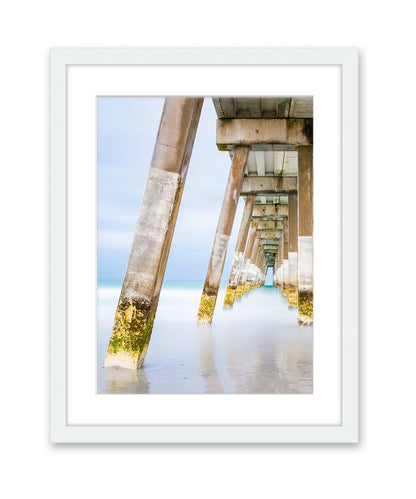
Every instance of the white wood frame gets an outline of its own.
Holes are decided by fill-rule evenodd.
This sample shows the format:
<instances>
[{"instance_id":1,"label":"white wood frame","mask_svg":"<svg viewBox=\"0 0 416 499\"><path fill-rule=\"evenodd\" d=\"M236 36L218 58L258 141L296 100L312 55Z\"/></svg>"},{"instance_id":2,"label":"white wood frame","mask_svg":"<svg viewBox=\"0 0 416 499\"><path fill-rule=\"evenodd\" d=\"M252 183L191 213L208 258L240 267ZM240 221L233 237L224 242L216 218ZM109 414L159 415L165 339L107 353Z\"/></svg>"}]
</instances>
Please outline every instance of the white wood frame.
<instances>
[{"instance_id":1,"label":"white wood frame","mask_svg":"<svg viewBox=\"0 0 416 499\"><path fill-rule=\"evenodd\" d=\"M325 49L316 48L302 49L183 49L91 48L60 48L51 50L50 57L50 269L50 356L51 440L56 443L302 443L358 443L359 421L359 403L358 275L358 50L349 48ZM342 65L342 320L342 424L337 426L266 426L220 425L159 426L116 426L66 425L67 400L66 385L66 249L67 245L66 228L66 79L67 65L135 65L139 64L168 65L220 64L233 65Z\"/></svg>"}]
</instances>

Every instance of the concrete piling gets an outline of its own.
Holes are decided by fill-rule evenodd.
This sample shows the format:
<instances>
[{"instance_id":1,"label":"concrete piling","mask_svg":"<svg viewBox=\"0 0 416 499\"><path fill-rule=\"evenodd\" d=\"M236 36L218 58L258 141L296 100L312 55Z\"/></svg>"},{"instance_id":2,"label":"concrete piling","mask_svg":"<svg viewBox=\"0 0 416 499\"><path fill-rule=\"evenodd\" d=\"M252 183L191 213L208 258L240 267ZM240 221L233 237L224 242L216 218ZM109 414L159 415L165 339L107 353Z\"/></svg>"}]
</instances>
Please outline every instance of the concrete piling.
<instances>
[{"instance_id":1,"label":"concrete piling","mask_svg":"<svg viewBox=\"0 0 416 499\"><path fill-rule=\"evenodd\" d=\"M278 249L276 255L275 265L276 269L276 285L281 291L283 288L283 265L284 243L284 234L282 234L280 239L279 242Z\"/></svg>"},{"instance_id":2,"label":"concrete piling","mask_svg":"<svg viewBox=\"0 0 416 499\"><path fill-rule=\"evenodd\" d=\"M288 256L288 281L287 285L288 289L288 302L289 308L296 308L298 303L297 284L297 259L298 237L297 197L297 193L291 193L288 200L289 208L289 223Z\"/></svg>"},{"instance_id":3,"label":"concrete piling","mask_svg":"<svg viewBox=\"0 0 416 499\"><path fill-rule=\"evenodd\" d=\"M283 257L282 266L282 293L284 296L288 296L288 285L289 271L288 250L289 228L288 220L288 216L284 219L283 230L283 237L281 238L283 241L283 254L282 259Z\"/></svg>"},{"instance_id":4,"label":"concrete piling","mask_svg":"<svg viewBox=\"0 0 416 499\"><path fill-rule=\"evenodd\" d=\"M114 366L135 369L143 365L150 340L172 238L190 159L204 98L173 98L166 98L152 160L137 222L133 242L121 291L104 366Z\"/></svg>"},{"instance_id":5,"label":"concrete piling","mask_svg":"<svg viewBox=\"0 0 416 499\"><path fill-rule=\"evenodd\" d=\"M256 261L258 254L260 243L260 236L257 230L254 242L250 259L250 262L247 268L246 280L243 291L244 293L248 293L250 290L254 281L256 274Z\"/></svg>"},{"instance_id":6,"label":"concrete piling","mask_svg":"<svg viewBox=\"0 0 416 499\"><path fill-rule=\"evenodd\" d=\"M220 105L221 98L217 98L217 146L221 150L234 152L197 317L197 324L210 324L212 321L239 196L246 196L245 204L224 302L224 308L233 308L234 301L252 289L264 285L268 268L273 266L273 283L288 299L290 308L298 307L298 325L313 325L313 118L311 102L302 110L302 117L293 116L295 107L290 106L285 116L279 115L277 102L271 115L260 116L255 107L233 111ZM136 369L143 365L151 336L171 243L204 98L170 97L166 98L143 198L104 365ZM297 150L298 164L296 179L296 154Z\"/></svg>"},{"instance_id":7,"label":"concrete piling","mask_svg":"<svg viewBox=\"0 0 416 499\"><path fill-rule=\"evenodd\" d=\"M264 286L268 270L269 266L265 258L264 260L263 273L262 277L261 286Z\"/></svg>"},{"instance_id":8,"label":"concrete piling","mask_svg":"<svg viewBox=\"0 0 416 499\"><path fill-rule=\"evenodd\" d=\"M257 259L256 264L256 275L253 284L253 288L257 288L262 286L264 284L265 274L265 266L264 253L260 245Z\"/></svg>"},{"instance_id":9,"label":"concrete piling","mask_svg":"<svg viewBox=\"0 0 416 499\"><path fill-rule=\"evenodd\" d=\"M250 288L252 289L256 288L258 283L259 277L259 266L261 246L260 241L259 244L253 265L252 280Z\"/></svg>"},{"instance_id":10,"label":"concrete piling","mask_svg":"<svg viewBox=\"0 0 416 499\"><path fill-rule=\"evenodd\" d=\"M277 288L278 286L278 277L279 259L279 247L276 252L275 257L273 269L273 286Z\"/></svg>"},{"instance_id":11,"label":"concrete piling","mask_svg":"<svg viewBox=\"0 0 416 499\"><path fill-rule=\"evenodd\" d=\"M197 319L197 324L210 324L212 320L225 261L228 245L237 205L241 190L248 154L250 150L250 146L244 145L242 146L236 146L228 180L218 223L210 260L200 303Z\"/></svg>"},{"instance_id":12,"label":"concrete piling","mask_svg":"<svg viewBox=\"0 0 416 499\"><path fill-rule=\"evenodd\" d=\"M244 210L239 231L231 268L229 280L224 301L224 308L232 308L234 303L235 297L244 257L244 252L247 240L254 203L255 195L250 194L246 197Z\"/></svg>"},{"instance_id":13,"label":"concrete piling","mask_svg":"<svg viewBox=\"0 0 416 499\"><path fill-rule=\"evenodd\" d=\"M264 271L262 265L262 260L256 260L256 252L252 251L251 258L248 266L243 266L236 296L240 296L241 281L245 282L244 290L260 285L268 267L273 267L273 284L280 289L282 293L288 297L289 307L294 308L299 302L298 324L313 324L312 215L313 210L312 201L313 98L302 100L303 106L302 111L291 103L286 112L274 111L268 112L267 116L259 114L258 107L248 105L247 100L239 104L233 98L214 98L218 118L216 142L219 150L232 151L236 146L249 145L251 150L247 165L247 173L242 185L242 194L256 194L256 200L252 216L261 220L258 231L274 231L262 236L262 249L266 263ZM283 234L276 234L283 229Z\"/></svg>"},{"instance_id":14,"label":"concrete piling","mask_svg":"<svg viewBox=\"0 0 416 499\"><path fill-rule=\"evenodd\" d=\"M309 325L313 323L313 155L311 146L299 147L298 152L298 251L298 320L299 325Z\"/></svg>"},{"instance_id":15,"label":"concrete piling","mask_svg":"<svg viewBox=\"0 0 416 499\"><path fill-rule=\"evenodd\" d=\"M251 220L250 225L249 234L244 257L244 260L236 292L236 299L241 299L243 295L250 263L253 247L256 236L257 231L257 227L259 219L255 218Z\"/></svg>"}]
</instances>

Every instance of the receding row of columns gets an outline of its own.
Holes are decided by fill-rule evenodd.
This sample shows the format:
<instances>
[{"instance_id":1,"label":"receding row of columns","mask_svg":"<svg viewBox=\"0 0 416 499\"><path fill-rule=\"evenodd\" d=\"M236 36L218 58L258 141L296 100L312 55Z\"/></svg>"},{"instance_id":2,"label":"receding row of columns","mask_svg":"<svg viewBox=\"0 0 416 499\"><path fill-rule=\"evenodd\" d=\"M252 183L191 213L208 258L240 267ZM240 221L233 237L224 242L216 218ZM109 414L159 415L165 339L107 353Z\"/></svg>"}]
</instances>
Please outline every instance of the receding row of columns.
<instances>
[{"instance_id":1,"label":"receding row of columns","mask_svg":"<svg viewBox=\"0 0 416 499\"><path fill-rule=\"evenodd\" d=\"M260 221L271 219L283 219L281 237L272 239L271 249L276 250L274 268L275 284L290 296L290 303L295 304L295 292L299 313L299 324L311 324L313 320L313 261L312 242L313 230L311 121L305 120L259 120L244 120L243 127L217 120L217 144L233 146L234 153L196 321L200 324L210 324L213 317L235 214L242 187L246 165L252 142L257 140L261 147L270 142L284 143L284 138L297 148L299 160L297 193L291 192L288 205L256 206L254 193L248 193L236 246L224 305L229 308L244 292L264 284L267 269L270 264L258 225ZM204 98L166 98L151 165L139 214L132 246L110 338L105 365L137 368L143 364L151 335L171 242ZM248 131L247 137L240 137L244 126ZM276 188L285 182L274 182ZM271 121L277 122L270 128Z\"/></svg>"},{"instance_id":2,"label":"receding row of columns","mask_svg":"<svg viewBox=\"0 0 416 499\"><path fill-rule=\"evenodd\" d=\"M224 308L231 308L236 298L241 298L243 293L264 283L268 265L265 259L265 249L262 245L261 232L258 227L259 220L269 218L268 213L277 214L282 221L280 237L264 241L272 243L267 248L274 249L277 242L273 270L273 280L276 287L280 288L284 296L288 297L289 308L298 308L298 324L303 325L313 324L313 195L312 146L305 146L298 149L299 166L298 171L298 192L289 192L287 210L276 209L282 207L277 204L274 210L258 209L255 213L260 216L253 217L255 197L253 194L247 195L224 301ZM198 324L210 324L212 320L226 254L226 246L221 245L222 239L216 236L197 318ZM214 269L215 256L222 251L220 264ZM228 214L221 212L220 220ZM226 195L230 196L230 190L227 186ZM233 205L232 217L235 213L235 206ZM228 205L225 198L223 207ZM273 231L275 236L278 231Z\"/></svg>"},{"instance_id":3,"label":"receding row of columns","mask_svg":"<svg viewBox=\"0 0 416 499\"><path fill-rule=\"evenodd\" d=\"M298 175L298 192L289 192L287 209L283 210L277 205L274 210L262 209L255 210L257 215L266 215L262 217L253 217L254 200L252 194L247 196L232 264L230 276L224 300L224 308L232 308L235 298L241 297L243 293L263 282L268 266L265 261L265 250L262 246L258 222L262 218L267 219L269 213L278 214L282 221L282 229L280 237L264 241L272 243L267 248L274 249L277 242L274 264L274 283L288 299L289 308L298 308L298 324L303 325L313 324L313 195L312 146L305 146L298 149L299 164ZM208 324L212 321L221 278L217 276L215 289L206 285L212 282L212 268L210 263L199 311L197 322L201 324ZM211 291L213 296L210 308L206 304L208 300L207 289ZM249 233L247 245L243 260L243 249ZM250 233L248 227L250 213L252 217ZM216 241L211 254L217 254ZM224 253L221 268L223 268L225 257Z\"/></svg>"},{"instance_id":4,"label":"receding row of columns","mask_svg":"<svg viewBox=\"0 0 416 499\"><path fill-rule=\"evenodd\" d=\"M209 265L198 312L197 321L200 324L206 324L211 323L216 303L218 293L220 285L230 237L243 180L247 160L250 149L250 146L238 146L235 150L225 192L210 259Z\"/></svg>"},{"instance_id":5,"label":"receding row of columns","mask_svg":"<svg viewBox=\"0 0 416 499\"><path fill-rule=\"evenodd\" d=\"M231 308L234 302L241 272L244 260L244 254L250 226L250 222L252 215L255 199L255 195L248 195L246 198L243 214L232 262L229 280L225 296L224 303L224 308Z\"/></svg>"},{"instance_id":6,"label":"receding row of columns","mask_svg":"<svg viewBox=\"0 0 416 499\"><path fill-rule=\"evenodd\" d=\"M313 323L313 180L312 147L299 147L298 152L298 192L289 194L288 205L288 217L285 221L284 228L284 236L281 240L276 255L274 269L274 285L280 288L283 294L288 297L289 308L298 307L298 321L300 325L309 325Z\"/></svg>"}]
</instances>

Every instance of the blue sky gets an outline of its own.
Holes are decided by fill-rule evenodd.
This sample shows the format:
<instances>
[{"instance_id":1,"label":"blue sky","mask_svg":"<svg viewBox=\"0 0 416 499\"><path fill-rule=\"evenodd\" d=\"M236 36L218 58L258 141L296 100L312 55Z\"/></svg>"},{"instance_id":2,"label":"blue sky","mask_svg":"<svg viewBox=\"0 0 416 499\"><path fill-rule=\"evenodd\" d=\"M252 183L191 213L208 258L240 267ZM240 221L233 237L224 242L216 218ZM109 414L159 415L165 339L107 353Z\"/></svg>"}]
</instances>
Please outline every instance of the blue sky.
<instances>
[{"instance_id":1,"label":"blue sky","mask_svg":"<svg viewBox=\"0 0 416 499\"><path fill-rule=\"evenodd\" d=\"M99 97L97 101L98 215L98 279L123 279L126 267L138 214L163 108L164 98L122 97ZM165 275L166 280L204 280L206 273L231 162L228 153L218 151L215 140L215 127L216 115L211 98L206 98L203 107L195 141ZM244 200L240 198L230 242L223 277L224 282L228 280L230 268L243 208Z\"/></svg>"}]
</instances>

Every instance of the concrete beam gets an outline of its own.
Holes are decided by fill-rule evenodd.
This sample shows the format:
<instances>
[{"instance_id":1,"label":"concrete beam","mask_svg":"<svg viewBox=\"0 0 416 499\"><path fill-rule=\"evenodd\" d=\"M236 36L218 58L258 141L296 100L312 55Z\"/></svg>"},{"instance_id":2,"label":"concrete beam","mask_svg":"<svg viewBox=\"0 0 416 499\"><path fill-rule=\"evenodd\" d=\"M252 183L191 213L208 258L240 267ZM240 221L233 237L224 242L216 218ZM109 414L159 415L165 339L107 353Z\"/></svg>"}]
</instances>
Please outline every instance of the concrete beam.
<instances>
[{"instance_id":1,"label":"concrete beam","mask_svg":"<svg viewBox=\"0 0 416 499\"><path fill-rule=\"evenodd\" d=\"M288 205L254 205L252 217L254 218L257 217L288 217Z\"/></svg>"},{"instance_id":2,"label":"concrete beam","mask_svg":"<svg viewBox=\"0 0 416 499\"><path fill-rule=\"evenodd\" d=\"M265 177L245 177L242 185L241 195L254 194L264 194L297 193L297 177L271 176Z\"/></svg>"},{"instance_id":3,"label":"concrete beam","mask_svg":"<svg viewBox=\"0 0 416 499\"><path fill-rule=\"evenodd\" d=\"M313 119L275 118L277 119L217 119L217 135L216 139L217 145L220 150L230 150L230 146L243 145L252 146L252 150L256 150L255 145L263 147L267 145L288 146L296 147L313 145Z\"/></svg>"},{"instance_id":4,"label":"concrete beam","mask_svg":"<svg viewBox=\"0 0 416 499\"><path fill-rule=\"evenodd\" d=\"M260 217L256 217L256 220L261 221L270 221L279 222L283 222L285 218L285 216L262 216Z\"/></svg>"},{"instance_id":5,"label":"concrete beam","mask_svg":"<svg viewBox=\"0 0 416 499\"><path fill-rule=\"evenodd\" d=\"M281 235L281 231L268 231L270 230L262 231L258 230L261 239L280 239Z\"/></svg>"},{"instance_id":6,"label":"concrete beam","mask_svg":"<svg viewBox=\"0 0 416 499\"><path fill-rule=\"evenodd\" d=\"M261 239L261 243L263 246L268 245L278 246L280 240L278 239L273 238L269 239Z\"/></svg>"},{"instance_id":7,"label":"concrete beam","mask_svg":"<svg viewBox=\"0 0 416 499\"><path fill-rule=\"evenodd\" d=\"M268 230L283 230L283 220L276 221L272 220L269 221L260 219L258 223L258 230L263 230L261 231Z\"/></svg>"},{"instance_id":8,"label":"concrete beam","mask_svg":"<svg viewBox=\"0 0 416 499\"><path fill-rule=\"evenodd\" d=\"M264 194L257 194L255 197L255 204L273 204L271 205L280 204L288 204L288 200L289 194L268 194L262 193Z\"/></svg>"}]
</instances>

